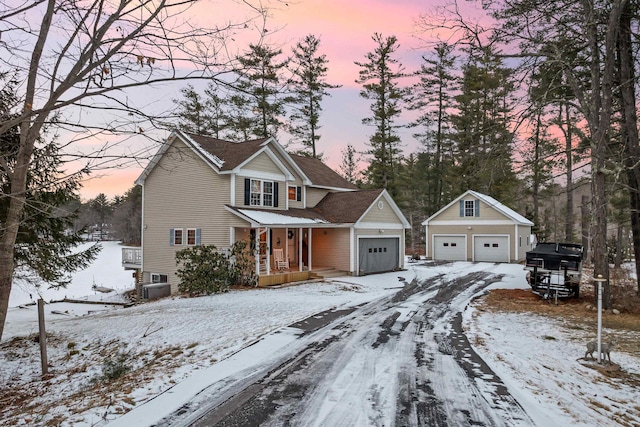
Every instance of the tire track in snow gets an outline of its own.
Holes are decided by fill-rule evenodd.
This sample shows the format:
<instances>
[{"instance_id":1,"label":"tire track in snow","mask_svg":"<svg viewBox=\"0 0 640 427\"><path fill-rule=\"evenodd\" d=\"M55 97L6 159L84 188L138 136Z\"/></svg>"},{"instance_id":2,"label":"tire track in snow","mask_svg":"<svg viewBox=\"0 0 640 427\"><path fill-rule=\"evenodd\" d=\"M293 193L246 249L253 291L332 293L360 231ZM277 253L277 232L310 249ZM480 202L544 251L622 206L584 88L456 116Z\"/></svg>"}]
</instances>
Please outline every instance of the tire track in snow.
<instances>
[{"instance_id":1,"label":"tire track in snow","mask_svg":"<svg viewBox=\"0 0 640 427\"><path fill-rule=\"evenodd\" d=\"M472 297L500 277L490 273L474 271L473 264L468 271L451 278L440 276L408 283L395 295L365 304L315 332L304 331L299 334L315 340L281 362L260 379L245 388L225 404L213 410L194 425L255 426L352 426L361 425L384 426L470 426L533 425L527 416L500 380L473 351L461 328L461 312Z\"/></svg>"}]
</instances>

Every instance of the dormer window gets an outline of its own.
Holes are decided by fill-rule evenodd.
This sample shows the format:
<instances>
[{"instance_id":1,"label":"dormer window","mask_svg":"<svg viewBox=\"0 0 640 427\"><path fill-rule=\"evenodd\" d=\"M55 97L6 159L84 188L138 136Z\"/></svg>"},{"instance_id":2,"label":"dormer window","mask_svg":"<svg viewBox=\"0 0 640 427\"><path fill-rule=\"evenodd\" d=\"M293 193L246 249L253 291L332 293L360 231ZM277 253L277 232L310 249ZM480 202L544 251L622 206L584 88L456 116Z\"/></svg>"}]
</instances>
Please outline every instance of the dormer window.
<instances>
[{"instance_id":1,"label":"dormer window","mask_svg":"<svg viewBox=\"0 0 640 427\"><path fill-rule=\"evenodd\" d=\"M253 206L274 207L278 207L278 182L246 178L245 183L245 205Z\"/></svg>"}]
</instances>

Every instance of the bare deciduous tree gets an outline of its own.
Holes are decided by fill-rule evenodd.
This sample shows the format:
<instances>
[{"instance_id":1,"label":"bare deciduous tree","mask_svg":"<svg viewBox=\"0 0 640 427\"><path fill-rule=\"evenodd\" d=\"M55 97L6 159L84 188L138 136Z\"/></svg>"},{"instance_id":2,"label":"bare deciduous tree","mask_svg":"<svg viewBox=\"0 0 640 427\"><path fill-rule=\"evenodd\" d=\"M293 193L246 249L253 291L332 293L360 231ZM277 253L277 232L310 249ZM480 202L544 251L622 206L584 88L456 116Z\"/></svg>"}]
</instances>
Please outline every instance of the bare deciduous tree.
<instances>
[{"instance_id":1,"label":"bare deciduous tree","mask_svg":"<svg viewBox=\"0 0 640 427\"><path fill-rule=\"evenodd\" d=\"M15 74L20 82L20 103L14 114L0 122L0 135L18 127L20 137L13 162L0 162L10 180L10 191L0 196L11 200L5 217L0 219L0 339L4 328L14 270L14 245L23 217L27 179L41 131L54 117L58 131L67 134L66 152L79 160L79 168L100 169L118 162L139 160L135 149L124 154L114 136L126 137L130 133L146 133L161 122L149 111L149 90L136 94L136 87L154 88L177 80L208 79L226 84L225 77L233 68L235 53L226 42L242 31L257 30L255 34L262 34L265 12L259 2L228 0L228 7L242 7L246 18L233 22L229 20L203 25L202 21L191 25L188 20L189 9L196 6L196 0L22 0L0 0L0 59L3 68ZM99 149L88 154L81 146L89 141L98 141Z\"/></svg>"}]
</instances>

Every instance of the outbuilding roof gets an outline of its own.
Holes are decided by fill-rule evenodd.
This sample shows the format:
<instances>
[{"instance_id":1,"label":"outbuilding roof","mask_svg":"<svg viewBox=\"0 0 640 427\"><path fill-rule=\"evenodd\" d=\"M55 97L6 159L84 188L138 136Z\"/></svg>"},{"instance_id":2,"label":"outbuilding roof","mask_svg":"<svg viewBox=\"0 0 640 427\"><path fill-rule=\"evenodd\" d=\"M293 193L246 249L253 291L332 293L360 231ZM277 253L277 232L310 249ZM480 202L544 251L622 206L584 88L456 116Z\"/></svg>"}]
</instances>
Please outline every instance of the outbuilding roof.
<instances>
[{"instance_id":1,"label":"outbuilding roof","mask_svg":"<svg viewBox=\"0 0 640 427\"><path fill-rule=\"evenodd\" d=\"M470 195L482 201L493 208L520 225L532 226L535 224L512 209L501 203L492 197L472 190L467 190L466 192L459 196L451 202L428 218L421 225L427 225L444 211L454 204L468 195Z\"/></svg>"}]
</instances>

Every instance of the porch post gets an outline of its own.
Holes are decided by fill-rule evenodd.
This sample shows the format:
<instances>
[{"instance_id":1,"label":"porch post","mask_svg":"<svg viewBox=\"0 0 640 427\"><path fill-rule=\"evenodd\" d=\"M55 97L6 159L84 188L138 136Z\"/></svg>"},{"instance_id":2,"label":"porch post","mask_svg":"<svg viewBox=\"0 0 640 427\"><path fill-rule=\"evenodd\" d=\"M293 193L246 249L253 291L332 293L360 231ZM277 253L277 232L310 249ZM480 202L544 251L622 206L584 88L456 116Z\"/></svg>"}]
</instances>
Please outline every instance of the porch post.
<instances>
[{"instance_id":1,"label":"porch post","mask_svg":"<svg viewBox=\"0 0 640 427\"><path fill-rule=\"evenodd\" d=\"M308 228L308 234L309 232L308 241L308 257L309 271L313 270L312 269L312 228Z\"/></svg>"},{"instance_id":2,"label":"porch post","mask_svg":"<svg viewBox=\"0 0 640 427\"><path fill-rule=\"evenodd\" d=\"M299 250L298 249L299 271L302 272L303 270L303 255L302 257L303 250L302 246L303 238L303 230L302 228L298 228L298 238L299 242L298 246Z\"/></svg>"},{"instance_id":3,"label":"porch post","mask_svg":"<svg viewBox=\"0 0 640 427\"><path fill-rule=\"evenodd\" d=\"M271 248L270 245L271 244L270 240L270 229L271 228L267 227L265 228L266 238L266 273L267 275L271 274L270 259Z\"/></svg>"},{"instance_id":4,"label":"porch post","mask_svg":"<svg viewBox=\"0 0 640 427\"><path fill-rule=\"evenodd\" d=\"M255 261L255 273L258 278L260 274L260 229L258 228L257 227L256 232L254 253Z\"/></svg>"}]
</instances>

